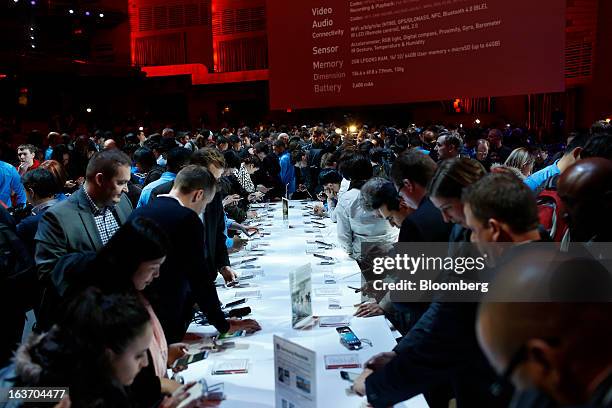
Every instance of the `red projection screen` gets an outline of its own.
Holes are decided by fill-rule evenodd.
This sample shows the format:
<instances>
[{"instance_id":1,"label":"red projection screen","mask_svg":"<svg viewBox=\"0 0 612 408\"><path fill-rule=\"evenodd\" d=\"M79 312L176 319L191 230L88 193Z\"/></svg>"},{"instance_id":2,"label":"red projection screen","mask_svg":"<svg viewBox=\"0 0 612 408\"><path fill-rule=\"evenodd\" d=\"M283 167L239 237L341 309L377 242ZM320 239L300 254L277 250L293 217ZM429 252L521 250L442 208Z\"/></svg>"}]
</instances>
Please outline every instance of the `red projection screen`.
<instances>
[{"instance_id":1,"label":"red projection screen","mask_svg":"<svg viewBox=\"0 0 612 408\"><path fill-rule=\"evenodd\" d=\"M483 96L499 96L564 91L565 0L293 0L267 0L270 79L270 103L272 109L305 108L400 103Z\"/></svg>"}]
</instances>

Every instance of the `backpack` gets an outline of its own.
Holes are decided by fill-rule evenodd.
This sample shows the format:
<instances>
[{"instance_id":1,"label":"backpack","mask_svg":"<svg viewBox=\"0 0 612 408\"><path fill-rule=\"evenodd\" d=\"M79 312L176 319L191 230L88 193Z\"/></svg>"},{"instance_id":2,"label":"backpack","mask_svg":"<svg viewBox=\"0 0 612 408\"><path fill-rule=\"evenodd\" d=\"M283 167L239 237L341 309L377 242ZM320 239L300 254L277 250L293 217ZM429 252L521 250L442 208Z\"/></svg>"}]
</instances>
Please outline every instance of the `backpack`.
<instances>
[{"instance_id":1,"label":"backpack","mask_svg":"<svg viewBox=\"0 0 612 408\"><path fill-rule=\"evenodd\" d=\"M538 211L539 222L546 230L549 234L552 241L560 243L568 229L567 223L564 217L565 209L564 205L557 192L556 183L558 176L554 176L546 181L544 187L537 196L536 200Z\"/></svg>"}]
</instances>

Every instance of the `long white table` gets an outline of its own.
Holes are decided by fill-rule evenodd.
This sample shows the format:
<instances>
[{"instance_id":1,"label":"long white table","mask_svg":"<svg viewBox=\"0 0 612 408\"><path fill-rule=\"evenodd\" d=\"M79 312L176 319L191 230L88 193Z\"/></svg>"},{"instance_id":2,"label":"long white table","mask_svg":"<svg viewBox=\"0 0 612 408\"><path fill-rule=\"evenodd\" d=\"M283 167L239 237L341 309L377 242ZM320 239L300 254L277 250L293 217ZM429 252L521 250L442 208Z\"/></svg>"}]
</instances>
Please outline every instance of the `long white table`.
<instances>
[{"instance_id":1,"label":"long white table","mask_svg":"<svg viewBox=\"0 0 612 408\"><path fill-rule=\"evenodd\" d=\"M315 316L352 315L362 298L347 286L361 286L361 277L357 263L337 247L325 251L325 255L335 257L335 264L331 266L320 266L322 260L306 253L307 241L316 239L336 244L336 227L329 219L319 220L326 224L325 228L313 228L313 224L303 224L310 220L300 201L291 201L288 221L283 220L281 204L271 204L269 211L258 209L264 231L272 233L251 241L255 243L269 243L269 246L259 246L267 252L253 263L262 267L264 276L248 280L250 288L232 289L218 288L219 296L223 304L239 298L244 291L259 290L263 296L259 299L248 299L246 305L250 306L253 312L248 318L254 318L261 324L262 330L252 335L235 339L236 347L219 353L211 353L208 359L192 364L181 374L186 382L205 378L209 384L223 382L227 399L222 402L221 407L275 407L275 386L273 334L284 338L317 352L317 407L363 407L366 399L353 395L348 397L345 390L351 385L340 377L340 370L325 370L324 355L358 353L361 365L370 357L380 352L391 350L395 345L398 332L392 332L386 319L382 316L367 318L351 318L350 327L359 337L369 339L373 347L364 344L364 348L358 351L349 351L340 344L335 328L321 328L317 326L307 330L294 330L291 324L291 304L289 292L289 273L299 267L308 263L312 265L313 311ZM216 359L241 359L248 358L250 362L248 374L212 375L211 371ZM317 288L335 286L324 283L323 275L333 273L342 295L332 297L339 300L343 309L337 310L329 309L327 296L317 296ZM421 395L403 404L407 408L427 408L427 404ZM212 334L215 328L192 324L189 329L190 333ZM244 250L230 258L233 263L242 258L249 257L248 251ZM350 369L346 371L359 373L363 369ZM315 233L304 232L315 229Z\"/></svg>"}]
</instances>

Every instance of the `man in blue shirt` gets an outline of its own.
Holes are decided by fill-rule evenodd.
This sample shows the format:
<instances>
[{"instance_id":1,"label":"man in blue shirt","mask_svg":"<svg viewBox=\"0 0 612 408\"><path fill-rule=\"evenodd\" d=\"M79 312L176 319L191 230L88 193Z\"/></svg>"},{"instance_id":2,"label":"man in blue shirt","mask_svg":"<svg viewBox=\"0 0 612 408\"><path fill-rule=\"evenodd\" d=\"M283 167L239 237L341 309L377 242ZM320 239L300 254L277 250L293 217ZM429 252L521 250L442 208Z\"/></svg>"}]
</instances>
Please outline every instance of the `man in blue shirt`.
<instances>
[{"instance_id":1,"label":"man in blue shirt","mask_svg":"<svg viewBox=\"0 0 612 408\"><path fill-rule=\"evenodd\" d=\"M7 207L12 207L11 196L14 192L16 196L16 206L21 206L26 203L27 200L25 190L21 182L21 177L15 168L11 165L3 161L0 161L0 202Z\"/></svg>"},{"instance_id":2,"label":"man in blue shirt","mask_svg":"<svg viewBox=\"0 0 612 408\"><path fill-rule=\"evenodd\" d=\"M151 195L151 191L155 188L170 181L172 181L176 178L176 174L184 167L189 164L191 154L190 150L179 147L175 147L167 153L167 168L160 178L150 183L143 188L138 202L137 207L142 207L148 203Z\"/></svg>"},{"instance_id":3,"label":"man in blue shirt","mask_svg":"<svg viewBox=\"0 0 612 408\"><path fill-rule=\"evenodd\" d=\"M291 161L290 155L288 151L286 151L286 146L284 142L279 139L274 142L274 151L279 158L280 168L281 166L280 174L280 178L283 185L287 189L286 193L288 198L290 197L292 193L296 191L295 178L295 170L293 165Z\"/></svg>"},{"instance_id":4,"label":"man in blue shirt","mask_svg":"<svg viewBox=\"0 0 612 408\"><path fill-rule=\"evenodd\" d=\"M551 177L561 174L566 169L580 159L580 154L589 137L582 135L578 135L573 138L566 148L562 157L558 160L528 177L524 181L531 190L535 191Z\"/></svg>"}]
</instances>

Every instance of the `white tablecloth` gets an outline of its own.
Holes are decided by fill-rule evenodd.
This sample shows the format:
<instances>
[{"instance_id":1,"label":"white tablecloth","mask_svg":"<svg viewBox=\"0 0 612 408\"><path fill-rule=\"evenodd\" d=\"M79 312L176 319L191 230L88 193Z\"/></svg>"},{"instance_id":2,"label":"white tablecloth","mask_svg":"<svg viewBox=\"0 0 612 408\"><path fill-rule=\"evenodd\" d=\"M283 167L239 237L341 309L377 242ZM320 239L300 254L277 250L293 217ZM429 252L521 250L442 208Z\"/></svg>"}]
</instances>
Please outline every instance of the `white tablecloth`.
<instances>
[{"instance_id":1,"label":"white tablecloth","mask_svg":"<svg viewBox=\"0 0 612 408\"><path fill-rule=\"evenodd\" d=\"M262 295L261 299L249 299L246 304L254 311L248 318L254 318L261 324L262 330L246 337L234 339L236 347L220 353L211 353L208 359L191 365L181 374L186 381L198 380L203 377L211 384L223 382L227 398L220 406L245 408L274 407L274 388L275 380L272 336L277 335L317 352L317 407L362 407L366 399L347 395L345 390L351 385L340 378L340 370L325 370L324 355L357 353L362 364L373 355L393 348L400 333L391 331L385 317L359 318L351 317L350 326L358 337L369 339L372 343L372 347L365 344L363 350L350 352L340 344L335 328L323 328L317 327L307 330L294 330L291 326L291 303L289 293L289 272L309 262L312 266L313 310L315 316L338 315L352 316L355 310L354 305L361 301L361 296L350 289L346 285L360 287L361 277L357 263L338 248L327 250L324 254L335 257L335 264L331 266L320 266L322 260L306 253L307 241L316 239L336 244L335 226L329 219L321 220L327 228L314 228L312 224L303 224L311 219L299 201L290 201L289 221L283 221L281 204L269 206L275 211L258 210L264 230L271 233L251 242L271 244L258 247L265 250L265 256L259 256L254 264L262 266L264 276L248 280L250 287L243 289L230 289L218 288L219 297L224 304L238 298L236 293L258 289ZM248 374L211 375L211 370L216 359L237 359L248 358L250 362ZM331 310L328 306L328 297L317 296L317 288L337 286L341 291L341 296L332 296L340 301L342 310ZM403 404L410 408L426 408L427 404L421 395ZM194 333L214 333L214 328L192 324L188 331ZM324 284L323 275L334 273L337 285ZM232 264L243 257L251 257L243 251L231 257ZM362 369L350 369L346 371L360 373ZM314 234L305 231L314 230Z\"/></svg>"}]
</instances>

